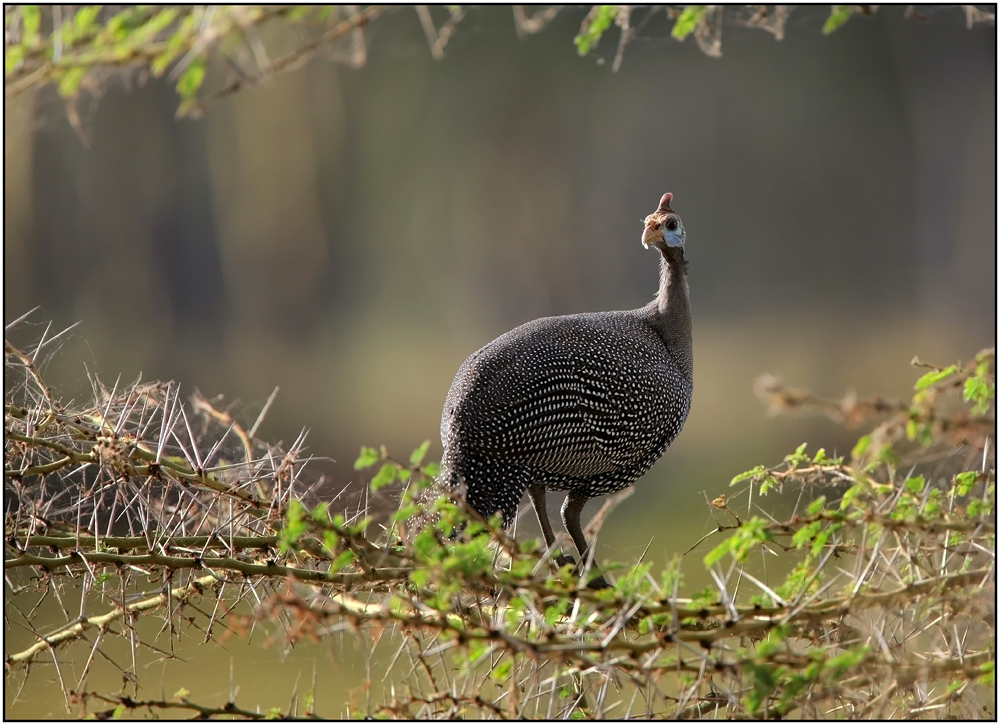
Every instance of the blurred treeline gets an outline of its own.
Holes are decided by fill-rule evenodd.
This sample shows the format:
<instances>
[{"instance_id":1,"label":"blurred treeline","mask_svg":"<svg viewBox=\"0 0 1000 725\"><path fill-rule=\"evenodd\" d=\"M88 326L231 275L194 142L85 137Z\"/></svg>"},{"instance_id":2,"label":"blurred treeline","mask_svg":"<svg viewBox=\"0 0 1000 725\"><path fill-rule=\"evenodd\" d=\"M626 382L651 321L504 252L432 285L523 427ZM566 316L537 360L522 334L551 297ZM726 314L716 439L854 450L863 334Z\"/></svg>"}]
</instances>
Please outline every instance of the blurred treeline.
<instances>
[{"instance_id":1,"label":"blurred treeline","mask_svg":"<svg viewBox=\"0 0 1000 725\"><path fill-rule=\"evenodd\" d=\"M827 10L794 9L782 42L759 30L726 26L720 60L673 39L663 12L637 29L618 73L611 73L614 32L584 59L571 44L586 9L565 8L544 32L519 40L508 7L468 8L441 61L433 59L413 8L398 7L367 27L368 63L358 71L318 56L304 67L212 105L201 121L175 121L177 95L167 82L119 83L78 109L90 149L80 142L52 88L13 99L5 107L4 319L41 304L58 325L83 320L77 340L50 364L69 386L85 384L84 363L111 384L117 375L179 380L190 389L242 399L244 417L252 421L275 385L282 389L260 434L289 441L308 426L312 452L337 461L316 465L330 491L363 484L351 466L360 446L382 443L404 455L428 437L437 456L440 406L456 369L469 353L517 324L539 316L641 306L656 290L656 259L639 246L640 221L669 190L688 230L695 323L696 394L687 429L664 459L608 522L598 556L633 559L653 536L649 557L658 560L696 540L708 518L703 495L724 491L731 475L759 463L772 463L804 440L843 452L855 442L822 421L767 421L751 390L754 377L765 370L829 396L851 387L904 396L913 376L904 368L913 355L945 364L995 342L996 33L992 23L968 30L958 7L923 10L929 21L903 20L901 9L882 8L873 18L856 17L828 38L819 33ZM262 38L272 48L290 43L279 24Z\"/></svg>"}]
</instances>

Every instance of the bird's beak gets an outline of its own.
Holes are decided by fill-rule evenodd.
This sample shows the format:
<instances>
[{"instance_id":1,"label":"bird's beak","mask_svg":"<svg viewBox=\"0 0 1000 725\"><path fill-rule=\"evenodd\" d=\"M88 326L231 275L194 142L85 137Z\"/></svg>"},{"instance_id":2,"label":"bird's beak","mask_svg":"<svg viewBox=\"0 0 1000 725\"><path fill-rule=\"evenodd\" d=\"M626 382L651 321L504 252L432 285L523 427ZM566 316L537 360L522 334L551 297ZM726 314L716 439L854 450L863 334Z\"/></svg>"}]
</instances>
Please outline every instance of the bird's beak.
<instances>
[{"instance_id":1,"label":"bird's beak","mask_svg":"<svg viewBox=\"0 0 1000 725\"><path fill-rule=\"evenodd\" d=\"M642 238L642 243L644 247L648 249L650 245L654 245L658 242L664 242L664 236L661 230L658 226L647 226L644 230Z\"/></svg>"}]
</instances>

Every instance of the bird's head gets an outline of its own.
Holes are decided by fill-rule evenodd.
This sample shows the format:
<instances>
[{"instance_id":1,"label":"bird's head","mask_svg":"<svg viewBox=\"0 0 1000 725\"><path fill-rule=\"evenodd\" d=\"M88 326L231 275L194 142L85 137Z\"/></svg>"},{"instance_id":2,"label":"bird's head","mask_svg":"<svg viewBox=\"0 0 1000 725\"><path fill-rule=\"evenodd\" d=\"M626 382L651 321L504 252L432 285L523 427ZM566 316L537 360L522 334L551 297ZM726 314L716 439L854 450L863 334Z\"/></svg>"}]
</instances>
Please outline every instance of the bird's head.
<instances>
[{"instance_id":1,"label":"bird's head","mask_svg":"<svg viewBox=\"0 0 1000 725\"><path fill-rule=\"evenodd\" d=\"M671 209L672 193L667 192L662 197L657 211L645 218L642 239L642 244L647 248L652 246L665 253L670 248L683 249L685 240L685 232L680 217Z\"/></svg>"}]
</instances>

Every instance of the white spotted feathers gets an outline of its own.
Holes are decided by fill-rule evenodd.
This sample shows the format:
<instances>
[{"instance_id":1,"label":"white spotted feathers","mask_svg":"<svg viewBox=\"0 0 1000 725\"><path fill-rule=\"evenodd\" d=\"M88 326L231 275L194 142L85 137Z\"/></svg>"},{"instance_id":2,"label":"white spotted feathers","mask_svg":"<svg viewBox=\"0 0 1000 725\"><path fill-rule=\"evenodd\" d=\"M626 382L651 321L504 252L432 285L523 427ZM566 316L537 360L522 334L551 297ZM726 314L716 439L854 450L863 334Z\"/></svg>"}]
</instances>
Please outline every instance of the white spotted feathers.
<instances>
[{"instance_id":1,"label":"white spotted feathers","mask_svg":"<svg viewBox=\"0 0 1000 725\"><path fill-rule=\"evenodd\" d=\"M521 498L530 484L539 484L586 498L614 493L635 482L658 460L682 429L690 408L693 393L690 313L683 248L668 231L681 223L670 208L667 194L658 211L665 221L660 235L644 232L643 242L658 248L662 255L660 292L652 303L637 310L581 314L537 319L506 333L472 354L458 370L445 403L440 427L444 450L442 484L453 488L465 482L468 502L485 518L501 511L505 525L511 525Z\"/></svg>"}]
</instances>

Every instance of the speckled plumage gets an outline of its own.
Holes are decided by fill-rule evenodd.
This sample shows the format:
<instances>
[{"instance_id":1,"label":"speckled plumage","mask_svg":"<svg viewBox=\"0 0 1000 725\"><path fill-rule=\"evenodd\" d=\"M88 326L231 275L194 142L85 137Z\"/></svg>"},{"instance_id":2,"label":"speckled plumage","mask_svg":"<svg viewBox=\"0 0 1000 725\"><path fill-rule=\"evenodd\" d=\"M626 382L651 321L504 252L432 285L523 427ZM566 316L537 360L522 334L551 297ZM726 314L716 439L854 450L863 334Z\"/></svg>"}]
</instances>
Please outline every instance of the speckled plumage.
<instances>
[{"instance_id":1,"label":"speckled plumage","mask_svg":"<svg viewBox=\"0 0 1000 725\"><path fill-rule=\"evenodd\" d=\"M660 243L665 227L656 226L657 246L662 255L660 292L650 304L637 310L579 314L533 320L495 339L470 356L458 370L446 400L440 425L444 452L441 483L451 488L466 483L468 503L486 518L500 510L506 527L513 522L521 496L531 487L571 492L562 516L583 556L586 543L573 529L579 530L579 510L587 499L620 491L638 479L657 461L685 425L693 392L690 313L683 248L683 230L680 226L680 247ZM541 505L533 498L548 546L553 544L541 490ZM655 223L669 216L680 224L666 194ZM575 509L576 521L567 520L567 507Z\"/></svg>"}]
</instances>

